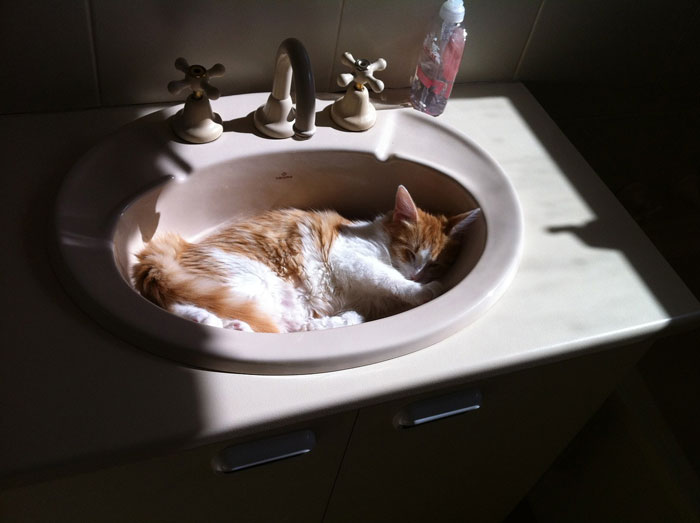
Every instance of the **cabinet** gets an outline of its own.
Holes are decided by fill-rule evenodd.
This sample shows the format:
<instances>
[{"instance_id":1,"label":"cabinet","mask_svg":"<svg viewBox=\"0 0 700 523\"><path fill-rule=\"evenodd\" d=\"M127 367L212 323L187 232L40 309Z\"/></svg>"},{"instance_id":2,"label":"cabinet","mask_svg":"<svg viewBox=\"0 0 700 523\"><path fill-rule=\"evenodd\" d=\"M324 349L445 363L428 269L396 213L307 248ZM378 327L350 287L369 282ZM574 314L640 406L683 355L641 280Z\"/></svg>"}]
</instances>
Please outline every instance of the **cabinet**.
<instances>
[{"instance_id":1,"label":"cabinet","mask_svg":"<svg viewBox=\"0 0 700 523\"><path fill-rule=\"evenodd\" d=\"M169 522L207 521L331 523L346 522L499 521L506 516L598 407L647 346L631 345L476 381L460 383L330 416L258 436L206 446L189 451L15 489L0 494L0 520L18 522L130 521ZM269 462L229 474L215 471L267 461L270 447L274 456L293 455L288 459Z\"/></svg>"},{"instance_id":2,"label":"cabinet","mask_svg":"<svg viewBox=\"0 0 700 523\"><path fill-rule=\"evenodd\" d=\"M450 391L439 391L410 398L403 398L360 410L336 483L324 523L350 522L500 521L509 513L568 442L595 411L625 372L643 352L644 347L632 346L534 368L457 387ZM412 413L418 413L422 423L413 426L400 421ZM440 412L458 409L460 400L464 410L461 414L440 418ZM430 422L430 408L437 416Z\"/></svg>"},{"instance_id":3,"label":"cabinet","mask_svg":"<svg viewBox=\"0 0 700 523\"><path fill-rule=\"evenodd\" d=\"M177 454L54 480L0 493L0 520L11 522L193 522L312 522L321 520L342 458L356 413L350 412L324 418L255 437L209 445ZM223 468L221 460L237 463L247 459L252 463L270 448L273 453L294 453L295 444L301 452L304 446L314 448L309 452L231 473L216 472L215 468ZM278 441L289 434L293 436L291 440ZM313 441L306 436L313 432Z\"/></svg>"}]
</instances>

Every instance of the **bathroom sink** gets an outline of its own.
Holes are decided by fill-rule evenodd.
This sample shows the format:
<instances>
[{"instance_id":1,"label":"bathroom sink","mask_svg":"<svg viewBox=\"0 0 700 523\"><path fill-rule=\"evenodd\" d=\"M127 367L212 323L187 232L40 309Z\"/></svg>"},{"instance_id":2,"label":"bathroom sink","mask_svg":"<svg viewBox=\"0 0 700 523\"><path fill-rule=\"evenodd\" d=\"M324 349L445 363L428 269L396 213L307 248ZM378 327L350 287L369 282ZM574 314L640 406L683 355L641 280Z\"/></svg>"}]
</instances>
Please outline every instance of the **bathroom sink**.
<instances>
[{"instance_id":1,"label":"bathroom sink","mask_svg":"<svg viewBox=\"0 0 700 523\"><path fill-rule=\"evenodd\" d=\"M317 132L310 140L269 139L255 132L251 112L267 98L261 93L220 98L212 107L224 119L224 133L217 141L198 146L176 140L166 120L180 108L169 108L131 123L92 149L69 172L57 198L53 260L64 286L87 313L118 336L146 350L188 365L222 371L264 374L295 374L331 371L375 363L426 348L469 326L502 295L515 273L522 245L522 219L517 197L504 171L479 147L467 137L430 117L407 108L378 111L376 126L364 133L352 133L333 127L326 102L317 102ZM333 208L349 218L369 218L391 209L398 184L406 186L418 205L426 210L451 214L482 207L482 217L472 226L453 267L445 279L446 293L420 307L380 320L349 327L319 331L279 334L248 333L216 328L184 320L153 305L134 290L129 276L137 251L157 233L172 231L192 240L230 219L267 209L293 206L308 209ZM470 350L466 345L454 350Z\"/></svg>"}]
</instances>

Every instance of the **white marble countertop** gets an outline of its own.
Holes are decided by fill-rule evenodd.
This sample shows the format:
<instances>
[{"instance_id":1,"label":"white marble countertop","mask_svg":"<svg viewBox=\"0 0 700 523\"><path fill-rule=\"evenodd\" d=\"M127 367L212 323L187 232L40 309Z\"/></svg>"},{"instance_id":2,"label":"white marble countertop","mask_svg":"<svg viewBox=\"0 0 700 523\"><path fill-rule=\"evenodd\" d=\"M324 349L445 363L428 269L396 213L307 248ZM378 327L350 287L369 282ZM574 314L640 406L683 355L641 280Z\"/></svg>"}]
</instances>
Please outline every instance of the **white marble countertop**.
<instances>
[{"instance_id":1,"label":"white marble countertop","mask_svg":"<svg viewBox=\"0 0 700 523\"><path fill-rule=\"evenodd\" d=\"M400 394L476 378L596 350L610 349L632 339L651 337L700 318L700 304L531 95L521 84L459 85L440 120L464 132L492 155L510 178L521 202L525 221L525 247L519 271L501 301L468 328L438 344L397 359L358 368L321 374L281 377L220 373L185 367L130 346L97 325L73 303L60 286L47 259L46 232L52 203L63 176L84 151L120 126L154 110L156 106L110 108L63 113L0 116L0 148L5 166L2 175L2 331L4 339L0 351L0 483L30 478L77 463L99 465L153 452L182 449L275 425L369 404Z\"/></svg>"}]
</instances>

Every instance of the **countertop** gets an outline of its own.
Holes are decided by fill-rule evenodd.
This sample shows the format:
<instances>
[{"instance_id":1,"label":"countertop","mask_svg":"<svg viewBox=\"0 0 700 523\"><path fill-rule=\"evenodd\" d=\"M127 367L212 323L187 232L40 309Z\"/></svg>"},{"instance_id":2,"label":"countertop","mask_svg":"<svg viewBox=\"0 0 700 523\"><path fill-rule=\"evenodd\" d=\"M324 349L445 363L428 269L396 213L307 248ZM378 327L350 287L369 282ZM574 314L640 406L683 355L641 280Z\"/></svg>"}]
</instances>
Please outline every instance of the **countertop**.
<instances>
[{"instance_id":1,"label":"countertop","mask_svg":"<svg viewBox=\"0 0 700 523\"><path fill-rule=\"evenodd\" d=\"M516 189L525 219L525 243L518 273L502 298L487 313L463 331L431 347L395 359L358 368L319 374L276 377L215 372L186 367L135 348L98 326L72 302L55 277L47 256L48 222L56 192L68 169L87 149L124 124L163 106L132 106L61 113L0 116L1 151L5 166L2 177L2 330L4 338L0 352L0 484L43 478L48 472L101 466L155 453L178 450L263 429L378 402L384 399L509 371L598 350L611 350L626 342L658 336L699 320L700 304L523 85L510 83L457 86L440 121L461 130L485 149L498 162ZM413 110L379 106L380 110Z\"/></svg>"}]
</instances>

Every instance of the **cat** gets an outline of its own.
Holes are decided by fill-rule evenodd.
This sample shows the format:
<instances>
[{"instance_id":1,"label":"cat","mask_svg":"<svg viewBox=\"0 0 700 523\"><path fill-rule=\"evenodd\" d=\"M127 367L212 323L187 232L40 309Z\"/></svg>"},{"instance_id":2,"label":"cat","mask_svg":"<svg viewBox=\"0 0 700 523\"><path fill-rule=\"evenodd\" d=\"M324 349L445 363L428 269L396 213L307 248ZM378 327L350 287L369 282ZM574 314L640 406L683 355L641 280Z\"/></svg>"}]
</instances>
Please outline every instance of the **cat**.
<instances>
[{"instance_id":1,"label":"cat","mask_svg":"<svg viewBox=\"0 0 700 523\"><path fill-rule=\"evenodd\" d=\"M190 243L173 233L156 236L140 252L132 274L136 289L151 302L183 318L203 324L242 331L271 333L303 331L349 326L395 314L427 302L443 292L439 279L456 257L464 231L480 214L479 208L450 217L430 214L418 208L404 186L398 186L394 209L370 221L351 221L332 211L308 211L293 209L270 210L248 220L230 223L196 243Z\"/></svg>"}]
</instances>

